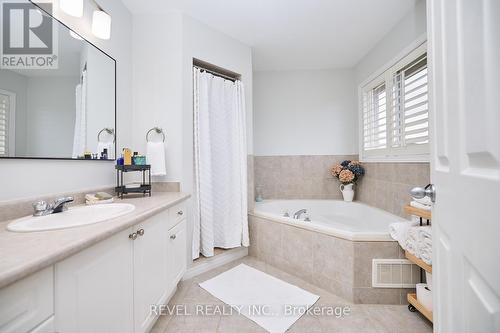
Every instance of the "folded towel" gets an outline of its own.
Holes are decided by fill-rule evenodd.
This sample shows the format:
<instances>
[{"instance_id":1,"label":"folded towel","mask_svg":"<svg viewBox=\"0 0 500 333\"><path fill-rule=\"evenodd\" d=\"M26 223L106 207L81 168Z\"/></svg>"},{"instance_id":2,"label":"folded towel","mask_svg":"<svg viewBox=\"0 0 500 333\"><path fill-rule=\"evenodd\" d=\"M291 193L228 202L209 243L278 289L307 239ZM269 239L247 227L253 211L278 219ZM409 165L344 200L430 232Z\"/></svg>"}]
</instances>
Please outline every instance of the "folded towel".
<instances>
[{"instance_id":1,"label":"folded towel","mask_svg":"<svg viewBox=\"0 0 500 333\"><path fill-rule=\"evenodd\" d=\"M412 197L412 200L417 202L423 204L423 205L432 206L432 203L431 199L427 196L426 196L422 198L418 198Z\"/></svg>"},{"instance_id":2,"label":"folded towel","mask_svg":"<svg viewBox=\"0 0 500 333\"><path fill-rule=\"evenodd\" d=\"M406 246L405 241L406 241L408 232L411 227L417 226L420 223L414 219L411 221L399 222L393 223L389 225L390 236L399 243L402 248L406 250Z\"/></svg>"},{"instance_id":3,"label":"folded towel","mask_svg":"<svg viewBox=\"0 0 500 333\"><path fill-rule=\"evenodd\" d=\"M104 149L107 149L108 159L113 159L114 149L113 150L114 144L113 142L98 142L97 145L97 152L99 159Z\"/></svg>"},{"instance_id":4,"label":"folded towel","mask_svg":"<svg viewBox=\"0 0 500 333\"><path fill-rule=\"evenodd\" d=\"M430 211L432 206L423 204L419 202L415 201L411 201L410 204L410 206L421 209L425 210Z\"/></svg>"},{"instance_id":5,"label":"folded towel","mask_svg":"<svg viewBox=\"0 0 500 333\"><path fill-rule=\"evenodd\" d=\"M165 156L165 146L163 142L147 142L147 151L146 155L147 161L151 166L151 176L161 176L166 175Z\"/></svg>"},{"instance_id":6,"label":"folded towel","mask_svg":"<svg viewBox=\"0 0 500 333\"><path fill-rule=\"evenodd\" d=\"M431 265L432 265L432 246L427 246L423 247L420 247L419 250L419 256L426 264Z\"/></svg>"},{"instance_id":7,"label":"folded towel","mask_svg":"<svg viewBox=\"0 0 500 333\"><path fill-rule=\"evenodd\" d=\"M417 257L419 257L418 236L418 228L420 227L412 227L408 230L407 234L406 241L404 242L406 250Z\"/></svg>"},{"instance_id":8,"label":"folded towel","mask_svg":"<svg viewBox=\"0 0 500 333\"><path fill-rule=\"evenodd\" d=\"M110 199L100 200L86 200L86 204L89 205L106 204L115 202L113 198Z\"/></svg>"}]
</instances>

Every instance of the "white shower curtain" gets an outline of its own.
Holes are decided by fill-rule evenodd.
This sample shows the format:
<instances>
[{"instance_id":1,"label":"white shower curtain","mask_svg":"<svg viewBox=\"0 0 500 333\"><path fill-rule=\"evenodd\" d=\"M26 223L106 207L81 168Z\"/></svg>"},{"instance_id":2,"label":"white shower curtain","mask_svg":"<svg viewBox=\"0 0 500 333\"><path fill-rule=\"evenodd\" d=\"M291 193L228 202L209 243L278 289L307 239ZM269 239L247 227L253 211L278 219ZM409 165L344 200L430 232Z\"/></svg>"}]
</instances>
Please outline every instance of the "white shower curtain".
<instances>
[{"instance_id":1,"label":"white shower curtain","mask_svg":"<svg viewBox=\"0 0 500 333\"><path fill-rule=\"evenodd\" d=\"M73 146L72 157L77 158L78 156L82 156L87 148L87 114L86 110L87 76L85 69L82 73L82 79L81 83L76 86L75 91L75 104L76 108L75 119L74 131Z\"/></svg>"},{"instance_id":2,"label":"white shower curtain","mask_svg":"<svg viewBox=\"0 0 500 333\"><path fill-rule=\"evenodd\" d=\"M233 82L194 68L194 134L195 170L193 252L193 259L198 258L200 253L207 257L214 256L214 247L227 248L232 248L249 245L247 209L247 168L246 125L243 84L238 80Z\"/></svg>"}]
</instances>

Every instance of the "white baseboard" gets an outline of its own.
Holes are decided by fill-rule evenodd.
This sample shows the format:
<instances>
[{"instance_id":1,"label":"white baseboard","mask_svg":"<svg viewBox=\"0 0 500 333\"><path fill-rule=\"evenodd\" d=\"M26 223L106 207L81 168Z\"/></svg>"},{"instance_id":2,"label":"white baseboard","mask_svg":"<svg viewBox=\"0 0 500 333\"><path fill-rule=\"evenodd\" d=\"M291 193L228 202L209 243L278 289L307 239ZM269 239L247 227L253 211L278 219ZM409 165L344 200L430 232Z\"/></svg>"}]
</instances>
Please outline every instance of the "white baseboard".
<instances>
[{"instance_id":1,"label":"white baseboard","mask_svg":"<svg viewBox=\"0 0 500 333\"><path fill-rule=\"evenodd\" d=\"M192 278L208 271L244 257L248 255L248 247L241 247L226 251L213 257L205 259L202 263L195 264L187 270L182 279L182 280L186 280Z\"/></svg>"}]
</instances>

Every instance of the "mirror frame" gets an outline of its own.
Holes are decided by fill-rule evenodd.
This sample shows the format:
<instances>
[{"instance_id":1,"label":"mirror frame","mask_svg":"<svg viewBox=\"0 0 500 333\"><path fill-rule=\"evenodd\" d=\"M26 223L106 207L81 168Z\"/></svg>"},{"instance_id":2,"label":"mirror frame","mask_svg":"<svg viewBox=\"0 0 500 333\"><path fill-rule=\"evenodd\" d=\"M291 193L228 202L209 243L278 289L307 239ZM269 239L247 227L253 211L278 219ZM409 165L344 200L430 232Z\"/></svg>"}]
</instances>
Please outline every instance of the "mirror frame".
<instances>
[{"instance_id":1,"label":"mirror frame","mask_svg":"<svg viewBox=\"0 0 500 333\"><path fill-rule=\"evenodd\" d=\"M41 6L37 4L33 1L29 0L29 2L39 9L45 14L49 16L70 31L74 32L77 35L84 41L92 46L98 50L103 54L113 61L114 67L114 159L86 159L58 157L24 157L26 156L14 157L10 156L0 157L0 160L4 159L8 159L12 160L16 159L25 160L58 160L81 161L91 161L112 162L116 161L117 147L117 95L117 69L116 60L96 45L85 38L80 34L72 29L67 25L49 13Z\"/></svg>"}]
</instances>

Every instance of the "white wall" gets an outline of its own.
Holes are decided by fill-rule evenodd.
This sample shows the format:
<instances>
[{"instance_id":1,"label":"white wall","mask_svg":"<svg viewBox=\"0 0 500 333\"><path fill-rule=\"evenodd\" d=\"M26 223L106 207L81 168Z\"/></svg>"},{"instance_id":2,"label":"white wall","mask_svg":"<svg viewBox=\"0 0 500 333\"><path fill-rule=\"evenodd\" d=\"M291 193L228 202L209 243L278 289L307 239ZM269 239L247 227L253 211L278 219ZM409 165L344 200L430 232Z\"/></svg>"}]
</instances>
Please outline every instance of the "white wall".
<instances>
[{"instance_id":1,"label":"white wall","mask_svg":"<svg viewBox=\"0 0 500 333\"><path fill-rule=\"evenodd\" d=\"M133 120L134 125L133 138L133 149L144 153L146 149L146 132L151 128L157 126L162 128L166 135L166 161L167 177L155 177L154 180L169 181L180 181L183 172L182 165L182 89L183 85L182 68L182 14L175 12L170 13L147 13L134 15L133 20L133 103L134 107ZM162 137L152 136L152 140L158 140Z\"/></svg>"},{"instance_id":2,"label":"white wall","mask_svg":"<svg viewBox=\"0 0 500 333\"><path fill-rule=\"evenodd\" d=\"M0 164L0 202L25 197L32 197L54 193L92 188L115 184L114 162L92 161L17 160L13 159L1 159ZM87 2L84 18L74 18L58 12L56 7L55 16L77 31L117 60L117 115L118 147L129 146L131 143L132 121L131 58L131 38L132 22L130 14L121 1L111 0L99 0L100 6L112 16L112 34L110 40L99 40L91 35L91 22L92 10L91 5Z\"/></svg>"},{"instance_id":3,"label":"white wall","mask_svg":"<svg viewBox=\"0 0 500 333\"><path fill-rule=\"evenodd\" d=\"M272 155L310 155L353 154L357 153L357 126L356 93L354 81L354 71L347 69L340 70L265 71L254 73L254 133L255 155L265 156Z\"/></svg>"},{"instance_id":4,"label":"white wall","mask_svg":"<svg viewBox=\"0 0 500 333\"><path fill-rule=\"evenodd\" d=\"M183 95L183 166L182 189L191 193L193 185L193 153L193 87L192 72L193 58L195 58L240 74L245 90L245 107L247 119L247 154L253 154L253 80L251 48L244 44L226 35L214 30L194 19L184 15L183 20L183 84L184 88Z\"/></svg>"},{"instance_id":5,"label":"white wall","mask_svg":"<svg viewBox=\"0 0 500 333\"><path fill-rule=\"evenodd\" d=\"M419 0L416 4L412 11L407 14L367 55L365 55L355 67L355 71L357 86L364 81L383 66L394 59L399 53L414 41L426 33L426 5L425 0Z\"/></svg>"},{"instance_id":6,"label":"white wall","mask_svg":"<svg viewBox=\"0 0 500 333\"><path fill-rule=\"evenodd\" d=\"M197 58L241 74L246 90L246 104L249 136L248 149L252 151L252 73L251 48L219 32L215 31L193 19L178 12L166 12L162 13L145 13L134 15L133 44L133 85L134 124L133 149L145 152L146 146L145 134L151 127L158 126L165 130L166 138L166 156L167 176L153 178L157 181L181 181L182 191L192 192L193 157L192 142L193 127L192 92L192 59Z\"/></svg>"}]
</instances>

